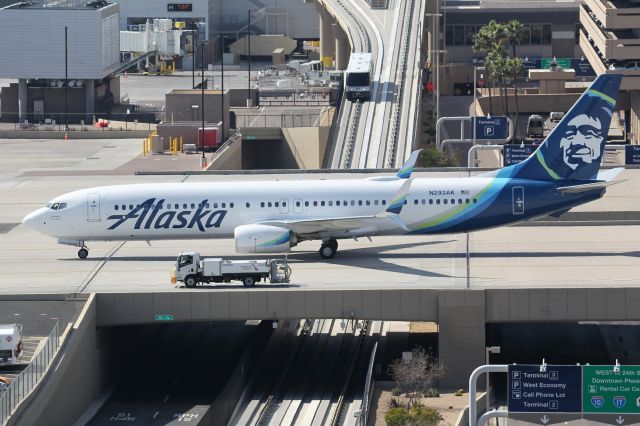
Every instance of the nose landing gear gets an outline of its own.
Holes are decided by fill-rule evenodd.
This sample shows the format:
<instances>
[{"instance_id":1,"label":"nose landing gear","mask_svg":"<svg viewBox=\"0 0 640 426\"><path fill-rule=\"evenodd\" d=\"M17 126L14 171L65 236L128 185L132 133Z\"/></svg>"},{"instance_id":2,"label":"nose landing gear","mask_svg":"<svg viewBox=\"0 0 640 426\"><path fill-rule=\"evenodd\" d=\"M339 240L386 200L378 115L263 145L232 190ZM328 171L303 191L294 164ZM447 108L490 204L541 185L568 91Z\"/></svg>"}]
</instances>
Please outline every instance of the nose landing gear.
<instances>
[{"instance_id":1,"label":"nose landing gear","mask_svg":"<svg viewBox=\"0 0 640 426\"><path fill-rule=\"evenodd\" d=\"M320 256L324 259L329 259L334 257L337 251L338 243L336 239L330 239L323 242L319 251Z\"/></svg>"}]
</instances>

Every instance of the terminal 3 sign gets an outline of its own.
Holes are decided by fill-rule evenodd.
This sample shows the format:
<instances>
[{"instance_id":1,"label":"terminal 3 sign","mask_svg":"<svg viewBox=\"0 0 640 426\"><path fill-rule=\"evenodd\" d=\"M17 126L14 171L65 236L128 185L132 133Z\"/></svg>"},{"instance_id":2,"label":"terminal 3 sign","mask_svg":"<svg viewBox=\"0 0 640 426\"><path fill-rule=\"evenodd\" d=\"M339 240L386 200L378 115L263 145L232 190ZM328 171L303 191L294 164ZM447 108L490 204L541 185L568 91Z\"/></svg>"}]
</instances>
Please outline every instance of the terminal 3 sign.
<instances>
[{"instance_id":1,"label":"terminal 3 sign","mask_svg":"<svg viewBox=\"0 0 640 426\"><path fill-rule=\"evenodd\" d=\"M562 366L546 365L542 372L539 365L510 365L508 371L508 409L510 418L544 425L579 419L621 426L640 423L640 366L620 366L616 368L612 366Z\"/></svg>"},{"instance_id":2,"label":"terminal 3 sign","mask_svg":"<svg viewBox=\"0 0 640 426\"><path fill-rule=\"evenodd\" d=\"M191 12L192 10L192 3L169 3L168 2L167 7L168 12Z\"/></svg>"}]
</instances>

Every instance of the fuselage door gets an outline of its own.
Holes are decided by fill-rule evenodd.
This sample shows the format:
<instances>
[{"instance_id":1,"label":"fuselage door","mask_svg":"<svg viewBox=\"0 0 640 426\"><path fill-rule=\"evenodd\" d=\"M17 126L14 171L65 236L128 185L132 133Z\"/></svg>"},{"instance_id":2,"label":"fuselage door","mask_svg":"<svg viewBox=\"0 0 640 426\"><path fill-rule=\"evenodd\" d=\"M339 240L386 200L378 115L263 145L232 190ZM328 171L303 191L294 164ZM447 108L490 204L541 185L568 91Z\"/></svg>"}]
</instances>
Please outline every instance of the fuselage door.
<instances>
[{"instance_id":1,"label":"fuselage door","mask_svg":"<svg viewBox=\"0 0 640 426\"><path fill-rule=\"evenodd\" d=\"M298 198L297 198L292 202L294 202L293 209L294 213L298 214L302 214L303 212L303 203L302 199Z\"/></svg>"},{"instance_id":2,"label":"fuselage door","mask_svg":"<svg viewBox=\"0 0 640 426\"><path fill-rule=\"evenodd\" d=\"M287 214L289 211L289 200L284 198L280 200L280 212L283 214Z\"/></svg>"},{"instance_id":3,"label":"fuselage door","mask_svg":"<svg viewBox=\"0 0 640 426\"><path fill-rule=\"evenodd\" d=\"M524 214L525 208L524 191L524 187L520 186L512 187L512 197L513 215L520 215Z\"/></svg>"},{"instance_id":4,"label":"fuselage door","mask_svg":"<svg viewBox=\"0 0 640 426\"><path fill-rule=\"evenodd\" d=\"M100 213L100 195L97 193L91 193L87 195L87 222L101 222Z\"/></svg>"}]
</instances>

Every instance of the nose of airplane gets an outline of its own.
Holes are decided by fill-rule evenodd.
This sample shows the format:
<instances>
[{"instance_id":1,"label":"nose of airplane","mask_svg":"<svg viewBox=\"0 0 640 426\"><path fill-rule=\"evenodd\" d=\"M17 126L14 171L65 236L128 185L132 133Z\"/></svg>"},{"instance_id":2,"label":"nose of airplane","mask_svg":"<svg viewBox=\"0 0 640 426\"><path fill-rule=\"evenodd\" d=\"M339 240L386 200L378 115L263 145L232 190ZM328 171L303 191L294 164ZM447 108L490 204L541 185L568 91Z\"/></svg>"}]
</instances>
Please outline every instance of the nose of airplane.
<instances>
[{"instance_id":1,"label":"nose of airplane","mask_svg":"<svg viewBox=\"0 0 640 426\"><path fill-rule=\"evenodd\" d=\"M46 208L42 208L28 214L28 215L23 218L22 223L27 226L31 228L40 232L44 232L44 228L46 224L45 214L47 210Z\"/></svg>"}]
</instances>

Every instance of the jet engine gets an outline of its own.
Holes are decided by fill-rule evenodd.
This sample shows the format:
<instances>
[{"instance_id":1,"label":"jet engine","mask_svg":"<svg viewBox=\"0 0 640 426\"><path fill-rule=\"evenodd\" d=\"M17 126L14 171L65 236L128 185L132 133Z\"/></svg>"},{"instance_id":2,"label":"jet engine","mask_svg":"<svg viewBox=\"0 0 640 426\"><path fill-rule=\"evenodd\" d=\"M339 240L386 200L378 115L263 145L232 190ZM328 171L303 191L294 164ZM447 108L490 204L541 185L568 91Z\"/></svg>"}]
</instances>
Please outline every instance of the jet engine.
<instances>
[{"instance_id":1,"label":"jet engine","mask_svg":"<svg viewBox=\"0 0 640 426\"><path fill-rule=\"evenodd\" d=\"M289 230L285 228L275 226L255 224L256 225L244 225L236 227L234 231L236 250L239 253L272 253L289 252L291 248L297 245L297 239L295 234Z\"/></svg>"}]
</instances>

